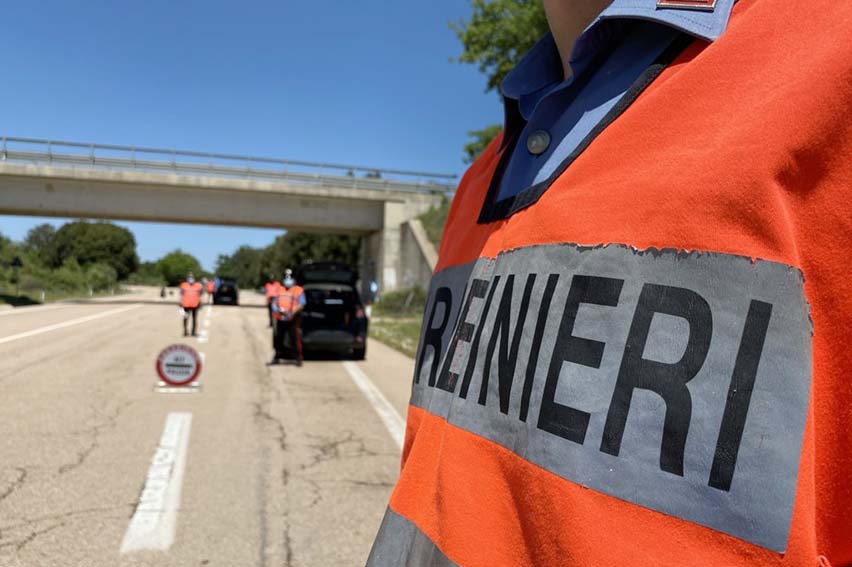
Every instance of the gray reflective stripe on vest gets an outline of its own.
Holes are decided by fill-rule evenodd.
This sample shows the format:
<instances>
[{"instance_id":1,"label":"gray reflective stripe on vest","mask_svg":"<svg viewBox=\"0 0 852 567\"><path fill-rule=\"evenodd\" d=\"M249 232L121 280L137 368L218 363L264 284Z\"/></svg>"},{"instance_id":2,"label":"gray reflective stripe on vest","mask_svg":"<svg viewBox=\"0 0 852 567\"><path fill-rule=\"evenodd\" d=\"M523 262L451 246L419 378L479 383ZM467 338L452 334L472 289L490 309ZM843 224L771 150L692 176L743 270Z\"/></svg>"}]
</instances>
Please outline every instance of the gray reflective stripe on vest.
<instances>
[{"instance_id":1,"label":"gray reflective stripe on vest","mask_svg":"<svg viewBox=\"0 0 852 567\"><path fill-rule=\"evenodd\" d=\"M410 521L388 508L386 512L367 562L368 567L454 567L457 565L449 560L437 547L433 542Z\"/></svg>"},{"instance_id":2,"label":"gray reflective stripe on vest","mask_svg":"<svg viewBox=\"0 0 852 567\"><path fill-rule=\"evenodd\" d=\"M587 248L566 244L522 248L435 274L430 287L411 403L494 442L564 478L621 499L721 531L775 551L784 552L789 530L810 387L812 329L800 271L782 264L717 253L681 253L671 250L638 251L621 245Z\"/></svg>"}]
</instances>

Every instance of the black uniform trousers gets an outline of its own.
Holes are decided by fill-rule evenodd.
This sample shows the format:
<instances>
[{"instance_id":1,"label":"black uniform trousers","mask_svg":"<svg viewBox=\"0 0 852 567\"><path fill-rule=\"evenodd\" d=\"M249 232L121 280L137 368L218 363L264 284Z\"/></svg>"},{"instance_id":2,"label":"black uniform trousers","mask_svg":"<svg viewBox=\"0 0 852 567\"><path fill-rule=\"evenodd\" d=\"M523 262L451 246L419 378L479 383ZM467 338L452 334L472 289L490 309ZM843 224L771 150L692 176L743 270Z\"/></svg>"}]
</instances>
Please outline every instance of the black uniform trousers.
<instances>
[{"instance_id":1,"label":"black uniform trousers","mask_svg":"<svg viewBox=\"0 0 852 567\"><path fill-rule=\"evenodd\" d=\"M296 315L293 319L289 320L278 319L276 322L273 335L273 344L275 351L275 358L287 359L288 341L290 347L295 353L295 358L299 361L303 360L301 336L299 326L301 315Z\"/></svg>"},{"instance_id":2,"label":"black uniform trousers","mask_svg":"<svg viewBox=\"0 0 852 567\"><path fill-rule=\"evenodd\" d=\"M191 316L192 324L191 329L191 333L194 337L196 335L197 321L197 317L198 307L191 308L187 307L183 307L186 314L183 319L183 327L184 335L188 334L187 333L187 321Z\"/></svg>"}]
</instances>

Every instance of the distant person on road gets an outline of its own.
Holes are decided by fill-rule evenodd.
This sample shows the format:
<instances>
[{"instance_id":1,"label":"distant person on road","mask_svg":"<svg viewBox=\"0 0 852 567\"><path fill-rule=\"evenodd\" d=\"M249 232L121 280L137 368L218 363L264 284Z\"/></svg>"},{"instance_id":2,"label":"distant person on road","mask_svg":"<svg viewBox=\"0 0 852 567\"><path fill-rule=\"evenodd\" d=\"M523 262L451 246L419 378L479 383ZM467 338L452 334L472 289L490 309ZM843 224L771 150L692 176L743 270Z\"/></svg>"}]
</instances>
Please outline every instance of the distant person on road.
<instances>
[{"instance_id":1,"label":"distant person on road","mask_svg":"<svg viewBox=\"0 0 852 567\"><path fill-rule=\"evenodd\" d=\"M303 361L302 346L299 326L302 310L307 302L303 288L296 283L290 270L286 270L286 274L281 283L276 301L272 302L272 309L276 325L273 332L273 344L275 352L272 362L274 364L285 357L285 346L288 335L296 357L297 365L301 366Z\"/></svg>"},{"instance_id":2,"label":"distant person on road","mask_svg":"<svg viewBox=\"0 0 852 567\"><path fill-rule=\"evenodd\" d=\"M370 293L370 303L375 303L378 299L378 284L375 279L371 279L369 287Z\"/></svg>"},{"instance_id":3,"label":"distant person on road","mask_svg":"<svg viewBox=\"0 0 852 567\"><path fill-rule=\"evenodd\" d=\"M197 317L197 312L200 305L203 288L201 283L196 281L193 274L190 271L186 280L180 284L181 307L183 318L183 335L187 337L187 319L191 316L192 320L191 335L196 337Z\"/></svg>"},{"instance_id":4,"label":"distant person on road","mask_svg":"<svg viewBox=\"0 0 852 567\"><path fill-rule=\"evenodd\" d=\"M273 328L273 305L277 300L277 299L281 284L276 279L274 275L270 273L269 279L264 286L266 299L267 303L269 323L268 326Z\"/></svg>"},{"instance_id":5,"label":"distant person on road","mask_svg":"<svg viewBox=\"0 0 852 567\"><path fill-rule=\"evenodd\" d=\"M208 296L208 304L213 304L213 298L215 290L215 283L213 279L209 279L206 284L206 289Z\"/></svg>"}]
</instances>

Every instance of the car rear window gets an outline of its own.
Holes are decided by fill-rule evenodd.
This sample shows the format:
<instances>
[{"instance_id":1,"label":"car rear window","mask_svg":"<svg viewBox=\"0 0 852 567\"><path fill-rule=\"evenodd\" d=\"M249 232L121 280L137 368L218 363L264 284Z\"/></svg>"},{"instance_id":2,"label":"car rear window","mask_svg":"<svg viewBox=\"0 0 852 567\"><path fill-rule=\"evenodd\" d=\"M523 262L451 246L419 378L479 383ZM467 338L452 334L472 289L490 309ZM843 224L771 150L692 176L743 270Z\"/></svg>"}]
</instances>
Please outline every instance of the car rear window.
<instances>
[{"instance_id":1,"label":"car rear window","mask_svg":"<svg viewBox=\"0 0 852 567\"><path fill-rule=\"evenodd\" d=\"M357 303L357 295L355 291L351 286L338 284L312 284L305 287L305 292L309 303L317 305L338 306L350 306Z\"/></svg>"}]
</instances>

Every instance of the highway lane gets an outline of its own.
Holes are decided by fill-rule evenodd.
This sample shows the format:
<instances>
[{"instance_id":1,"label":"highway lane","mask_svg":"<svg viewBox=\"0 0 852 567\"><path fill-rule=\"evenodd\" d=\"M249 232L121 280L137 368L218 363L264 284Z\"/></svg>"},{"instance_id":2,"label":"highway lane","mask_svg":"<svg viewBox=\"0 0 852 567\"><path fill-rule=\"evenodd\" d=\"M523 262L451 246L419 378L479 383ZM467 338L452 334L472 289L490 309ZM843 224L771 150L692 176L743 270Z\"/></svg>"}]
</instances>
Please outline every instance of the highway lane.
<instances>
[{"instance_id":1,"label":"highway lane","mask_svg":"<svg viewBox=\"0 0 852 567\"><path fill-rule=\"evenodd\" d=\"M0 316L0 511L0 566L186 566L363 565L398 471L399 447L342 360L309 360L301 369L291 365L266 366L272 350L261 296L242 294L246 306L202 308L198 323L210 334L207 342L182 337L175 303L161 302L154 289L128 296ZM167 550L120 551L132 517L157 480L146 480L170 414L191 414L173 541ZM155 393L154 361L159 350L174 342L186 342L205 354L199 394ZM373 341L366 360L356 365L394 409L404 419L413 361Z\"/></svg>"}]
</instances>

